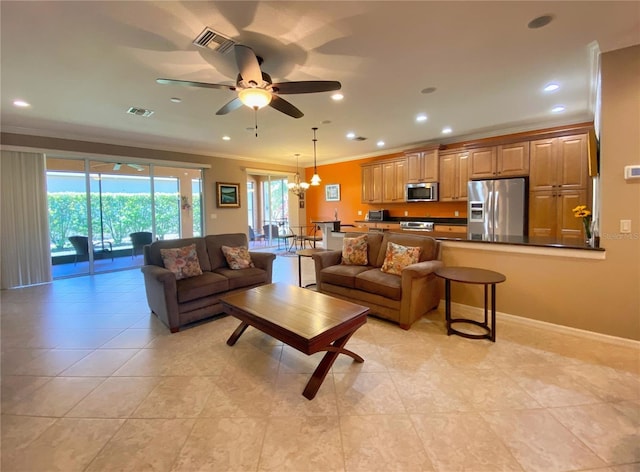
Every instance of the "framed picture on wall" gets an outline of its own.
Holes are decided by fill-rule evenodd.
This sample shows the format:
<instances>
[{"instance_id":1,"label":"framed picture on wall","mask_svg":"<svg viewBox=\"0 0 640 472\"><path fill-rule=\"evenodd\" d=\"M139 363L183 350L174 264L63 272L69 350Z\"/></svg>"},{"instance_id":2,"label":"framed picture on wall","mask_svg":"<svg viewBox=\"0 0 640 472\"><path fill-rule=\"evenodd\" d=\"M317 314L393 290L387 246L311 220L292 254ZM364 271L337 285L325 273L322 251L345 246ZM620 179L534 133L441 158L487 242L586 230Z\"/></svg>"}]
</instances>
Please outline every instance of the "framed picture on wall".
<instances>
[{"instance_id":1,"label":"framed picture on wall","mask_svg":"<svg viewBox=\"0 0 640 472\"><path fill-rule=\"evenodd\" d=\"M222 208L240 208L240 184L236 183L228 183L216 182L217 192L217 207Z\"/></svg>"},{"instance_id":2,"label":"framed picture on wall","mask_svg":"<svg viewBox=\"0 0 640 472\"><path fill-rule=\"evenodd\" d=\"M329 184L325 186L325 200L328 201L340 201L340 184Z\"/></svg>"},{"instance_id":3,"label":"framed picture on wall","mask_svg":"<svg viewBox=\"0 0 640 472\"><path fill-rule=\"evenodd\" d=\"M300 209L304 209L305 207L305 201L302 199L300 199L299 202L299 207Z\"/></svg>"}]
</instances>

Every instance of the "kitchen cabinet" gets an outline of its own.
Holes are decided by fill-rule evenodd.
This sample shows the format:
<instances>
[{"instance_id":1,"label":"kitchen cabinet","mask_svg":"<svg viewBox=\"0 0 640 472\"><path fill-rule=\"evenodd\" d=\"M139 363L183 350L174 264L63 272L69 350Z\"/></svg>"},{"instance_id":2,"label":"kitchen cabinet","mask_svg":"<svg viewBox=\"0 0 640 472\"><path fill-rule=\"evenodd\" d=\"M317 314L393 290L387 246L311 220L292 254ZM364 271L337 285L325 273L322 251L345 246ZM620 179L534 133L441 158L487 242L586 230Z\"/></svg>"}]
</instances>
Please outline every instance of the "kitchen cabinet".
<instances>
[{"instance_id":1,"label":"kitchen cabinet","mask_svg":"<svg viewBox=\"0 0 640 472\"><path fill-rule=\"evenodd\" d=\"M466 234L467 232L467 227L463 225L434 225L434 231L437 232L447 232L459 234L463 233Z\"/></svg>"},{"instance_id":2,"label":"kitchen cabinet","mask_svg":"<svg viewBox=\"0 0 640 472\"><path fill-rule=\"evenodd\" d=\"M434 182L438 182L439 176L439 162L438 149L433 149L431 150L419 151L406 154L408 169L406 183Z\"/></svg>"},{"instance_id":3,"label":"kitchen cabinet","mask_svg":"<svg viewBox=\"0 0 640 472\"><path fill-rule=\"evenodd\" d=\"M564 241L581 242L586 239L583 230L582 219L574 217L572 209L586 202L588 193L586 190L567 190L557 191L547 190L532 192L530 194L529 235L560 238Z\"/></svg>"},{"instance_id":4,"label":"kitchen cabinet","mask_svg":"<svg viewBox=\"0 0 640 472\"><path fill-rule=\"evenodd\" d=\"M568 136L531 141L530 191L535 191L559 189L563 190L574 189L585 189L588 185L588 134Z\"/></svg>"},{"instance_id":5,"label":"kitchen cabinet","mask_svg":"<svg viewBox=\"0 0 640 472\"><path fill-rule=\"evenodd\" d=\"M382 169L382 163L373 164L363 165L361 169L362 171L362 203L382 203L383 178Z\"/></svg>"},{"instance_id":6,"label":"kitchen cabinet","mask_svg":"<svg viewBox=\"0 0 640 472\"><path fill-rule=\"evenodd\" d=\"M508 177L525 176L529 175L530 161L530 146L528 141L495 146L472 149L469 150L469 179L486 179L500 177Z\"/></svg>"},{"instance_id":7,"label":"kitchen cabinet","mask_svg":"<svg viewBox=\"0 0 640 472\"><path fill-rule=\"evenodd\" d=\"M407 180L407 160L405 159L385 161L382 164L382 185L383 189L382 194L382 199L383 203L401 203L405 201L405 184Z\"/></svg>"},{"instance_id":8,"label":"kitchen cabinet","mask_svg":"<svg viewBox=\"0 0 640 472\"><path fill-rule=\"evenodd\" d=\"M581 219L575 218L571 210L578 205L588 205L589 193L587 134L568 136L531 141L531 157L529 207L529 235L555 237L574 242L585 241L585 236Z\"/></svg>"},{"instance_id":9,"label":"kitchen cabinet","mask_svg":"<svg viewBox=\"0 0 640 472\"><path fill-rule=\"evenodd\" d=\"M469 153L465 151L460 152L442 153L440 157L439 201L463 201L467 200L467 187L469 167Z\"/></svg>"}]
</instances>

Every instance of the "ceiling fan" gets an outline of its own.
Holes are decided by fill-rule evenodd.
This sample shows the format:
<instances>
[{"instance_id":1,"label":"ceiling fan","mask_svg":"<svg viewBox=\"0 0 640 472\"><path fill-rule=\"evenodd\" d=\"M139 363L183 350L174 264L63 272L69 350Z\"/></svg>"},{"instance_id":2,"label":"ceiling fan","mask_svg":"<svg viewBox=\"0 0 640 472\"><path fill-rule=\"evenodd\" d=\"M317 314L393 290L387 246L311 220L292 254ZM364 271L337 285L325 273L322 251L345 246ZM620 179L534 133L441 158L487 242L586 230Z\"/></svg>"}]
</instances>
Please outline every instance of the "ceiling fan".
<instances>
[{"instance_id":1,"label":"ceiling fan","mask_svg":"<svg viewBox=\"0 0 640 472\"><path fill-rule=\"evenodd\" d=\"M237 92L238 96L230 101L217 111L216 115L224 115L241 107L243 104L257 111L259 109L267 105L281 112L294 118L300 118L305 115L296 107L278 95L283 94L294 94L313 93L339 90L342 84L337 81L298 81L273 83L270 75L261 70L262 58L256 55L250 47L236 44L234 48L235 57L239 72L235 86L173 79L159 78L155 81L160 84L170 84L205 88L224 89Z\"/></svg>"},{"instance_id":2,"label":"ceiling fan","mask_svg":"<svg viewBox=\"0 0 640 472\"><path fill-rule=\"evenodd\" d=\"M123 165L127 166L139 172L143 171L144 170L144 166L138 164L128 163L124 163L117 162L119 163L113 163L112 171L119 171ZM99 163L92 166L92 167L96 168L101 167L111 166L111 163Z\"/></svg>"}]
</instances>

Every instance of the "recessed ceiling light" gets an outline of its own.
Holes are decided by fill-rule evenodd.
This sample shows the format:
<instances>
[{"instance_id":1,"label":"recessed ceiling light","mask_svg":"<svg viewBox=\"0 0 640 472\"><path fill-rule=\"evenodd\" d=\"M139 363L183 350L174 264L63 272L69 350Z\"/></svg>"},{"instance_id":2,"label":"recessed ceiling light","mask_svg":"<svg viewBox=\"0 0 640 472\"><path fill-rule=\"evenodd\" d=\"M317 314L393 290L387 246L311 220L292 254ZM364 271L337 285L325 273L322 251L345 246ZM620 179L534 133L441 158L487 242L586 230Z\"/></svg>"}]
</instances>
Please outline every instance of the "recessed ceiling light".
<instances>
[{"instance_id":1,"label":"recessed ceiling light","mask_svg":"<svg viewBox=\"0 0 640 472\"><path fill-rule=\"evenodd\" d=\"M231 139L229 136L226 135L222 137L223 140L228 141Z\"/></svg>"},{"instance_id":2,"label":"recessed ceiling light","mask_svg":"<svg viewBox=\"0 0 640 472\"><path fill-rule=\"evenodd\" d=\"M421 90L422 95L423 94L428 94L432 93L436 91L436 88L434 87L428 87Z\"/></svg>"},{"instance_id":3,"label":"recessed ceiling light","mask_svg":"<svg viewBox=\"0 0 640 472\"><path fill-rule=\"evenodd\" d=\"M383 147L385 144L386 143L382 140L380 140L377 142L377 146L379 147Z\"/></svg>"},{"instance_id":4,"label":"recessed ceiling light","mask_svg":"<svg viewBox=\"0 0 640 472\"><path fill-rule=\"evenodd\" d=\"M17 99L13 101L13 105L17 107L21 107L23 108L32 106L27 102L23 100Z\"/></svg>"},{"instance_id":5,"label":"recessed ceiling light","mask_svg":"<svg viewBox=\"0 0 640 472\"><path fill-rule=\"evenodd\" d=\"M442 129L442 133L445 134L450 134L452 132L452 128L448 127L446 127Z\"/></svg>"},{"instance_id":6,"label":"recessed ceiling light","mask_svg":"<svg viewBox=\"0 0 640 472\"><path fill-rule=\"evenodd\" d=\"M344 97L344 95L340 93L336 93L331 96L331 98L335 101L339 101L343 99Z\"/></svg>"},{"instance_id":7,"label":"recessed ceiling light","mask_svg":"<svg viewBox=\"0 0 640 472\"><path fill-rule=\"evenodd\" d=\"M546 92L551 92L555 91L559 89L559 85L555 83L550 83L546 85L543 90Z\"/></svg>"},{"instance_id":8,"label":"recessed ceiling light","mask_svg":"<svg viewBox=\"0 0 640 472\"><path fill-rule=\"evenodd\" d=\"M560 113L565 111L565 106L561 105L556 105L551 109L552 113Z\"/></svg>"},{"instance_id":9,"label":"recessed ceiling light","mask_svg":"<svg viewBox=\"0 0 640 472\"><path fill-rule=\"evenodd\" d=\"M351 139L355 138L355 136L356 136L354 132L350 132L346 134L346 138Z\"/></svg>"},{"instance_id":10,"label":"recessed ceiling light","mask_svg":"<svg viewBox=\"0 0 640 472\"><path fill-rule=\"evenodd\" d=\"M177 97L174 97L170 98L170 101L174 103L179 103L183 100L182 99Z\"/></svg>"},{"instance_id":11,"label":"recessed ceiling light","mask_svg":"<svg viewBox=\"0 0 640 472\"><path fill-rule=\"evenodd\" d=\"M529 29L536 29L541 28L547 25L553 20L553 16L551 15L542 15L530 21L527 25Z\"/></svg>"},{"instance_id":12,"label":"recessed ceiling light","mask_svg":"<svg viewBox=\"0 0 640 472\"><path fill-rule=\"evenodd\" d=\"M416 116L416 121L421 122L427 121L427 115L425 114L420 114Z\"/></svg>"}]
</instances>

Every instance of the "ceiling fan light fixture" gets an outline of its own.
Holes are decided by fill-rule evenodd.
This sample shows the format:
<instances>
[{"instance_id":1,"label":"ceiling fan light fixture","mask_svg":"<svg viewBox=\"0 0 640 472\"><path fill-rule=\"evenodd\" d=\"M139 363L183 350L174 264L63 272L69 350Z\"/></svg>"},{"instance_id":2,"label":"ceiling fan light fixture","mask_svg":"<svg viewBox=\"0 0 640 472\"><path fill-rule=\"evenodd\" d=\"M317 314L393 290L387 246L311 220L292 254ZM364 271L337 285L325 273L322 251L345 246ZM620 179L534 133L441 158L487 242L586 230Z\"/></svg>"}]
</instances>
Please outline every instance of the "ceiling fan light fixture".
<instances>
[{"instance_id":1,"label":"ceiling fan light fixture","mask_svg":"<svg viewBox=\"0 0 640 472\"><path fill-rule=\"evenodd\" d=\"M248 88L239 91L238 96L241 102L246 106L253 109L260 109L264 107L270 103L272 98L272 94L268 91L264 89L260 88Z\"/></svg>"}]
</instances>

